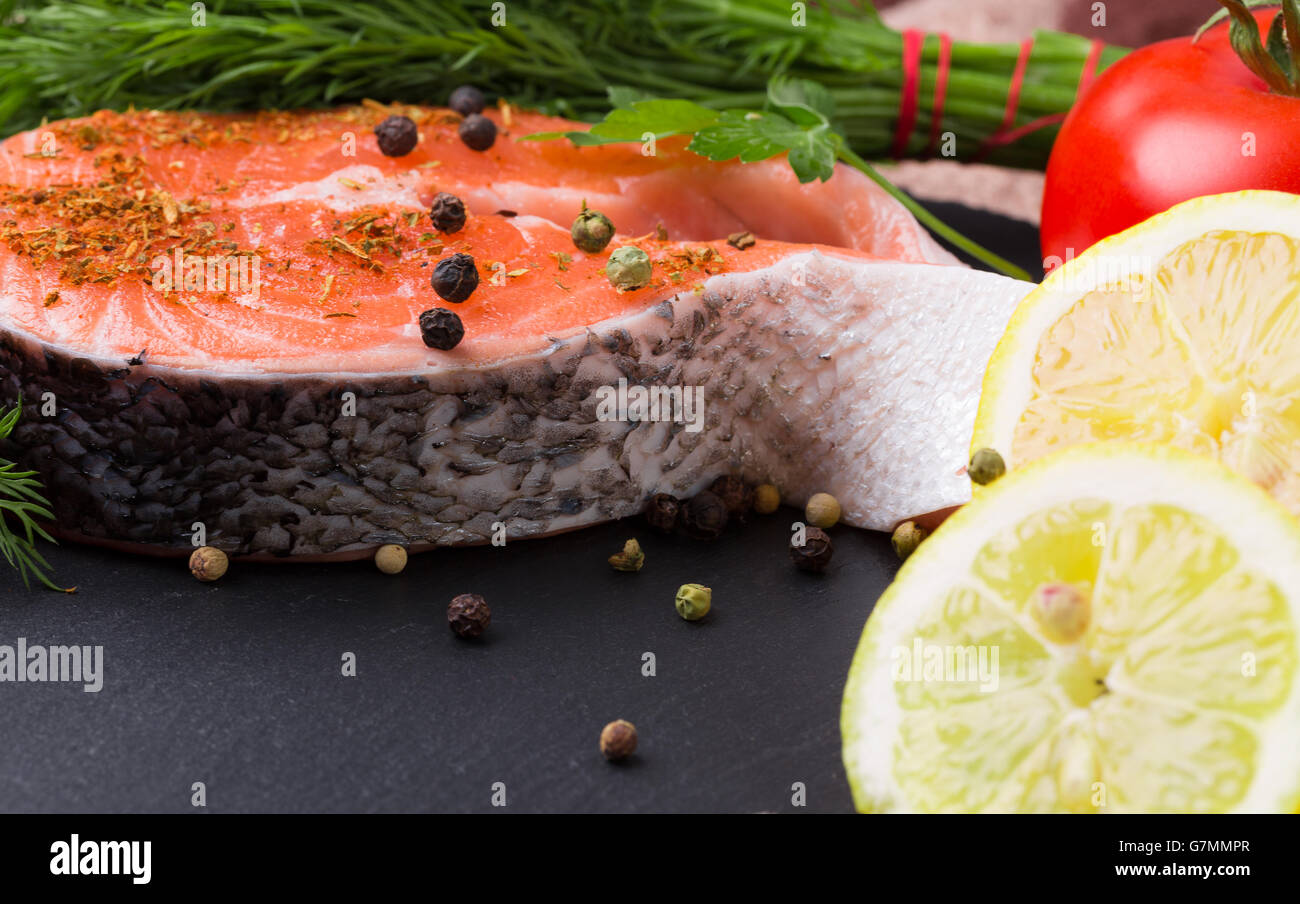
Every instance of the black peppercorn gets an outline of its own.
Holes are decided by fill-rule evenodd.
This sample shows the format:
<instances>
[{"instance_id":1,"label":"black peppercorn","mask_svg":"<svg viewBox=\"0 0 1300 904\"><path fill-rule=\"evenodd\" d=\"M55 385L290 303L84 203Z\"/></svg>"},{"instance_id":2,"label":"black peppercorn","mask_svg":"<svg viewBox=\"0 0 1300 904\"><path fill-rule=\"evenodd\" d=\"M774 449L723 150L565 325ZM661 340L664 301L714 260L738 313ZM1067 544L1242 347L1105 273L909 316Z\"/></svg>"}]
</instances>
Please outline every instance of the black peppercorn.
<instances>
[{"instance_id":1,"label":"black peppercorn","mask_svg":"<svg viewBox=\"0 0 1300 904\"><path fill-rule=\"evenodd\" d=\"M410 153L417 145L419 136L417 127L413 120L405 116L389 116L374 128L379 148L384 155L392 157L399 157Z\"/></svg>"},{"instance_id":2,"label":"black peppercorn","mask_svg":"<svg viewBox=\"0 0 1300 904\"><path fill-rule=\"evenodd\" d=\"M466 209L463 201L456 196L446 192L439 192L435 197L430 210L430 217L435 228L441 233L454 233L459 231L464 227L466 220Z\"/></svg>"},{"instance_id":3,"label":"black peppercorn","mask_svg":"<svg viewBox=\"0 0 1300 904\"><path fill-rule=\"evenodd\" d=\"M435 308L419 314L419 324L423 340L428 347L445 351L453 349L463 339L464 333L463 323L458 315L446 308Z\"/></svg>"},{"instance_id":4,"label":"black peppercorn","mask_svg":"<svg viewBox=\"0 0 1300 904\"><path fill-rule=\"evenodd\" d=\"M462 85L454 90L451 94L448 103L450 108L464 116L481 113L485 106L485 97L479 89L471 85Z\"/></svg>"},{"instance_id":5,"label":"black peppercorn","mask_svg":"<svg viewBox=\"0 0 1300 904\"><path fill-rule=\"evenodd\" d=\"M803 545L795 545L792 537L790 555L795 565L801 570L816 573L822 572L828 566L833 554L833 545L830 536L818 527L807 527Z\"/></svg>"},{"instance_id":6,"label":"black peppercorn","mask_svg":"<svg viewBox=\"0 0 1300 904\"><path fill-rule=\"evenodd\" d=\"M754 489L738 477L725 475L716 479L708 490L724 501L730 516L742 518L748 513L752 506L754 497Z\"/></svg>"},{"instance_id":7,"label":"black peppercorn","mask_svg":"<svg viewBox=\"0 0 1300 904\"><path fill-rule=\"evenodd\" d=\"M490 148L495 142L497 131L495 124L489 119L475 112L464 118L458 129L459 137L465 145L476 151L484 151Z\"/></svg>"},{"instance_id":8,"label":"black peppercorn","mask_svg":"<svg viewBox=\"0 0 1300 904\"><path fill-rule=\"evenodd\" d=\"M651 497L645 509L645 518L650 527L664 534L672 533L676 525L680 509L680 501L677 497L663 493L658 493Z\"/></svg>"},{"instance_id":9,"label":"black peppercorn","mask_svg":"<svg viewBox=\"0 0 1300 904\"><path fill-rule=\"evenodd\" d=\"M462 303L470 297L479 284L479 274L472 256L464 253L456 253L449 257L439 261L431 278L431 286L442 299L453 303Z\"/></svg>"},{"instance_id":10,"label":"black peppercorn","mask_svg":"<svg viewBox=\"0 0 1300 904\"><path fill-rule=\"evenodd\" d=\"M687 502L682 512L682 526L685 533L694 539L707 540L715 539L721 535L725 529L728 518L727 508L722 499L707 490L699 493Z\"/></svg>"},{"instance_id":11,"label":"black peppercorn","mask_svg":"<svg viewBox=\"0 0 1300 904\"><path fill-rule=\"evenodd\" d=\"M450 628L462 638L478 638L490 624L491 614L488 605L482 596L475 594L462 594L455 597L448 606L447 616Z\"/></svg>"}]
</instances>

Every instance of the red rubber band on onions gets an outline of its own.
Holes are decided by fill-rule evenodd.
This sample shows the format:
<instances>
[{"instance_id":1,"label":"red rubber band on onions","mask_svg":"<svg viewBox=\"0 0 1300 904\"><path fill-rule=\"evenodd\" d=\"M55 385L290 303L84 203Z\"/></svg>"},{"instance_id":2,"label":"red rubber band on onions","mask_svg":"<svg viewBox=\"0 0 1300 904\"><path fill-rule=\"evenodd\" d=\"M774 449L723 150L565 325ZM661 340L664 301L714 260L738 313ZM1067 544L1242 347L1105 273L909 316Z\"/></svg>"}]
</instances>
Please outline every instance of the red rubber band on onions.
<instances>
[{"instance_id":1,"label":"red rubber band on onions","mask_svg":"<svg viewBox=\"0 0 1300 904\"><path fill-rule=\"evenodd\" d=\"M1022 43L1015 70L1008 93L1006 111L1003 122L997 131L984 140L972 160L979 161L996 148L1010 144L1037 130L1064 121L1067 113L1057 113L1042 117L1014 129L1009 128L1014 122L1028 61L1032 52L1033 38ZM1076 102L1095 78L1105 45L1101 41L1093 40L1081 73L1075 96Z\"/></svg>"},{"instance_id":2,"label":"red rubber band on onions","mask_svg":"<svg viewBox=\"0 0 1300 904\"><path fill-rule=\"evenodd\" d=\"M901 159L904 155L916 123L918 107L921 56L924 40L923 33L915 29L908 29L902 34L903 46L902 61L903 79L898 120L891 154L896 159Z\"/></svg>"},{"instance_id":3,"label":"red rubber band on onions","mask_svg":"<svg viewBox=\"0 0 1300 904\"><path fill-rule=\"evenodd\" d=\"M940 42L931 119L931 129L928 144L922 157L927 158L932 156L937 145L941 134L942 119L951 62L951 38L945 33L940 33L938 37Z\"/></svg>"}]
</instances>

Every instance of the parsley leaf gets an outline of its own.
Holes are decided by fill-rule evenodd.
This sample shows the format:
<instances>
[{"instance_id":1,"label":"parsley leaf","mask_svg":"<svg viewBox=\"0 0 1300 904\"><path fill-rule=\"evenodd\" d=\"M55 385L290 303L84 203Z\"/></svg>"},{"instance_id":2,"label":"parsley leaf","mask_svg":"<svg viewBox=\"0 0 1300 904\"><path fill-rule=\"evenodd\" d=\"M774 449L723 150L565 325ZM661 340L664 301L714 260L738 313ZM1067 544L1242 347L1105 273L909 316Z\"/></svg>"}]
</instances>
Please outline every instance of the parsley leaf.
<instances>
[{"instance_id":1,"label":"parsley leaf","mask_svg":"<svg viewBox=\"0 0 1300 904\"><path fill-rule=\"evenodd\" d=\"M698 131L688 148L692 152L716 161L721 161L739 158L743 162L756 162L775 156L783 151L784 147L761 133L755 123L766 114L749 111L730 110L722 112L717 122Z\"/></svg>"},{"instance_id":2,"label":"parsley leaf","mask_svg":"<svg viewBox=\"0 0 1300 904\"><path fill-rule=\"evenodd\" d=\"M719 112L687 100L650 98L636 89L619 86L607 90L614 108L588 131L548 132L523 136L523 140L547 140L566 138L578 146L645 141L650 135L657 139L675 135L691 135L688 151L718 162L737 159L746 164L784 155L801 184L833 177L837 160L867 176L938 235L1008 276L1029 281L1029 274L953 230L879 174L868 162L855 154L831 123L835 112L834 96L823 86L808 80L778 77L769 81L763 110L727 110Z\"/></svg>"},{"instance_id":3,"label":"parsley leaf","mask_svg":"<svg viewBox=\"0 0 1300 904\"><path fill-rule=\"evenodd\" d=\"M647 99L633 101L628 106L616 107L587 132L576 131L535 133L524 137L524 140L551 140L557 138L567 138L576 145L587 146L604 144L643 141L648 134L657 139L679 134L692 134L718 120L719 112L685 100L675 99Z\"/></svg>"},{"instance_id":4,"label":"parsley leaf","mask_svg":"<svg viewBox=\"0 0 1300 904\"><path fill-rule=\"evenodd\" d=\"M753 162L770 158L788 152L788 161L800 181L804 183L817 179L828 180L833 174L839 138L824 120L810 128L804 128L779 113L772 111L761 112L726 111L715 124L700 129L687 149L710 159L721 161L739 158L743 162Z\"/></svg>"},{"instance_id":5,"label":"parsley leaf","mask_svg":"<svg viewBox=\"0 0 1300 904\"><path fill-rule=\"evenodd\" d=\"M565 138L580 146L643 141L648 135L657 139L682 134L694 136L687 149L713 160L722 161L739 158L743 162L756 162L786 153L790 164L800 181L828 180L834 172L834 162L842 139L832 131L829 118L835 105L827 89L807 80L775 79L769 84L767 109L760 111L727 110L721 113L686 100L647 98L631 88L611 88L608 95L617 106L587 132L547 132L524 136L531 141Z\"/></svg>"}]
</instances>

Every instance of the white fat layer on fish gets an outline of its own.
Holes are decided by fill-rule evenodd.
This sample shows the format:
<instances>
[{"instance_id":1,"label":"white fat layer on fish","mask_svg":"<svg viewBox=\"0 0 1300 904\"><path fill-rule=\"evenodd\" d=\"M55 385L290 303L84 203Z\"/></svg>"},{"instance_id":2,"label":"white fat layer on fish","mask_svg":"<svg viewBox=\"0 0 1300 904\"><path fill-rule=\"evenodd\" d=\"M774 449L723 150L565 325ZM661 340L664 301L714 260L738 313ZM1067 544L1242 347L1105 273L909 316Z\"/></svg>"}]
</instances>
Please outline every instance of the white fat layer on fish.
<instances>
[{"instance_id":1,"label":"white fat layer on fish","mask_svg":"<svg viewBox=\"0 0 1300 904\"><path fill-rule=\"evenodd\" d=\"M358 164L341 168L318 180L297 183L287 188L265 193L249 193L231 198L229 205L234 208L254 208L280 203L303 201L318 201L336 212L349 211L373 205L413 208L424 208L418 189L425 178L414 170L402 172L389 178L374 166Z\"/></svg>"},{"instance_id":2,"label":"white fat layer on fish","mask_svg":"<svg viewBox=\"0 0 1300 904\"><path fill-rule=\"evenodd\" d=\"M971 484L964 473L985 367L1013 311L1032 285L993 274L927 265L864 261L813 252L791 257L757 274L724 274L709 279L705 290L739 298L736 313L741 319L761 318L782 335L784 348L758 362L759 376L765 376L774 401L767 417L737 419L734 441L744 448L753 473L779 473L784 496L803 501L816 492L831 492L842 504L846 523L888 531L905 519L969 501ZM797 467L788 452L799 449Z\"/></svg>"}]
</instances>

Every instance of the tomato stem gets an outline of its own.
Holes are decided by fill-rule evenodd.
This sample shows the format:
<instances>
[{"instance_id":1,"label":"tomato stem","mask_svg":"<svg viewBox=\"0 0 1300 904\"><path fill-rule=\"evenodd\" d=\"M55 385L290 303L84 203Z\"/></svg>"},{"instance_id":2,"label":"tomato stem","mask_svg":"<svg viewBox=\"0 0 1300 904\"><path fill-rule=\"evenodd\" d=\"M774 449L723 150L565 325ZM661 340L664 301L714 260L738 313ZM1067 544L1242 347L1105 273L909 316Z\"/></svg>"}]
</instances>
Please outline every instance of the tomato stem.
<instances>
[{"instance_id":1,"label":"tomato stem","mask_svg":"<svg viewBox=\"0 0 1300 904\"><path fill-rule=\"evenodd\" d=\"M1282 20L1284 24L1287 45L1291 62L1291 71L1293 82L1300 71L1300 0L1284 0L1282 7Z\"/></svg>"},{"instance_id":2,"label":"tomato stem","mask_svg":"<svg viewBox=\"0 0 1300 904\"><path fill-rule=\"evenodd\" d=\"M1218 0L1223 9L1208 21L1197 34L1196 39L1209 27L1226 16L1230 18L1229 39L1231 46L1246 66L1275 93L1290 96L1300 96L1300 7L1297 0L1281 0L1282 10L1273 21L1266 42L1261 36L1257 20L1250 11L1251 7L1276 4L1278 0L1266 3L1255 0Z\"/></svg>"}]
</instances>

